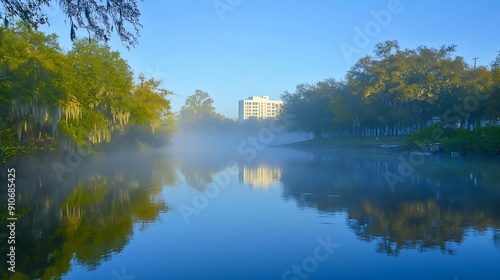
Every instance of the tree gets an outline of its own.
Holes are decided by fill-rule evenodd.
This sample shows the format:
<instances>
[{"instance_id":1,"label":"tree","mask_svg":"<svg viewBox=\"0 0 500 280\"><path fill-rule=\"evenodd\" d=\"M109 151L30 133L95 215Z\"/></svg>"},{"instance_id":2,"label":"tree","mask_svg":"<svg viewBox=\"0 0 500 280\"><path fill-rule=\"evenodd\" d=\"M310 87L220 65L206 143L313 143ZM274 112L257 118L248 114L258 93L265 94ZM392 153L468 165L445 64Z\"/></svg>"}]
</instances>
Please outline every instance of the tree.
<instances>
[{"instance_id":1,"label":"tree","mask_svg":"<svg viewBox=\"0 0 500 280\"><path fill-rule=\"evenodd\" d=\"M422 46L415 49L409 49L401 50L396 41L389 41L377 44L373 56L368 56L360 59L347 75L347 83L352 90L352 94L360 95L364 105L357 110L355 114L364 114L368 112L364 109L374 110L378 113L366 115L365 119L360 118L360 127L364 129L369 128L384 129L383 134L393 134L410 133L416 128L424 126L434 117L442 115L444 108L440 108L438 104L444 101L455 102L457 99L449 98L464 90L463 81L468 69L461 56L452 56L456 46L443 46L439 49L429 48Z\"/></svg>"},{"instance_id":2,"label":"tree","mask_svg":"<svg viewBox=\"0 0 500 280\"><path fill-rule=\"evenodd\" d=\"M281 96L281 98L284 102L284 110L286 113L294 116L291 126L289 130L293 131L312 132L315 138L321 138L324 132L331 131L332 128L331 123L333 117L331 113L328 109L329 104L336 91L338 91L344 84L333 79L327 79L313 85L305 84L301 84L297 86L295 92L291 93L286 90Z\"/></svg>"},{"instance_id":3,"label":"tree","mask_svg":"<svg viewBox=\"0 0 500 280\"><path fill-rule=\"evenodd\" d=\"M208 93L200 90L196 90L194 95L189 96L186 100L179 113L181 123L188 124L203 123L210 120L217 120L222 119L222 116L215 111L215 107L213 105L214 101L209 95Z\"/></svg>"},{"instance_id":4,"label":"tree","mask_svg":"<svg viewBox=\"0 0 500 280\"><path fill-rule=\"evenodd\" d=\"M59 46L55 34L47 35L19 23L11 28L0 27L0 117L1 121L0 136L2 161L17 153L20 143L26 147L46 150L59 147L61 143L63 148L76 145L91 145L110 141L112 135L123 134L133 127L143 136L149 137L159 127L165 128L161 132L168 132L172 127L170 101L166 98L170 92L159 87L162 82L152 79L146 80L143 75L139 75L139 84L134 84L134 74L125 60L121 58L119 52L113 51L107 46L95 40L88 41L84 39L76 40L71 51L63 52Z\"/></svg>"},{"instance_id":5,"label":"tree","mask_svg":"<svg viewBox=\"0 0 500 280\"><path fill-rule=\"evenodd\" d=\"M57 2L65 15L69 18L70 24L70 37L72 40L76 39L76 29L81 28L87 30L89 34L89 38L94 38L100 41L108 42L114 29L124 45L129 49L137 44L137 38L139 35L139 30L142 26L139 20L140 12L137 6L137 0L108 0L104 1L88 0L58 0ZM8 26L9 18L19 18L29 26L36 28L40 25L49 25L49 20L47 15L43 9L53 4L51 0L0 0L0 18L4 18L4 24ZM125 25L128 23L135 30L132 34Z\"/></svg>"},{"instance_id":6,"label":"tree","mask_svg":"<svg viewBox=\"0 0 500 280\"><path fill-rule=\"evenodd\" d=\"M492 84L489 90L489 98L488 98L485 111L486 117L492 123L497 125L500 121L500 53L496 58L495 62L493 64L493 68L491 72L492 78Z\"/></svg>"},{"instance_id":7,"label":"tree","mask_svg":"<svg viewBox=\"0 0 500 280\"><path fill-rule=\"evenodd\" d=\"M61 73L66 61L54 35L46 35L22 25L18 24L10 29L0 28L0 66L2 70L0 85L1 96L0 103L0 115L6 122L6 129L17 136L19 141L22 135L26 142L34 143L41 138L54 137L60 117L60 111L58 105L59 100L64 99L66 94L60 88L63 81Z\"/></svg>"},{"instance_id":8,"label":"tree","mask_svg":"<svg viewBox=\"0 0 500 280\"><path fill-rule=\"evenodd\" d=\"M131 114L131 121L133 124L144 125L148 125L153 133L159 126L172 127L173 123L172 115L170 111L170 101L166 98L173 93L160 87L161 81L153 79L146 79L144 75L140 74L139 77L139 83L134 86L132 93L135 101L132 107Z\"/></svg>"},{"instance_id":9,"label":"tree","mask_svg":"<svg viewBox=\"0 0 500 280\"><path fill-rule=\"evenodd\" d=\"M111 131L116 130L122 130L129 123L131 108L134 104L134 99L131 93L133 86L133 74L127 62L120 56L118 52L112 51L106 46L95 41L90 42L80 39L74 44L73 48L67 55L70 67L67 72L64 87L67 97L63 100L62 105L65 117L60 126L65 136L69 136L79 144L107 142L111 141Z\"/></svg>"},{"instance_id":10,"label":"tree","mask_svg":"<svg viewBox=\"0 0 500 280\"><path fill-rule=\"evenodd\" d=\"M362 115L364 109L368 109L370 108L375 109L374 104L370 106L365 106L360 94L353 94L353 92L348 85L341 90L337 91L330 101L329 106L329 111L332 112L332 121L335 131L342 136L359 136L361 123L365 119Z\"/></svg>"}]
</instances>

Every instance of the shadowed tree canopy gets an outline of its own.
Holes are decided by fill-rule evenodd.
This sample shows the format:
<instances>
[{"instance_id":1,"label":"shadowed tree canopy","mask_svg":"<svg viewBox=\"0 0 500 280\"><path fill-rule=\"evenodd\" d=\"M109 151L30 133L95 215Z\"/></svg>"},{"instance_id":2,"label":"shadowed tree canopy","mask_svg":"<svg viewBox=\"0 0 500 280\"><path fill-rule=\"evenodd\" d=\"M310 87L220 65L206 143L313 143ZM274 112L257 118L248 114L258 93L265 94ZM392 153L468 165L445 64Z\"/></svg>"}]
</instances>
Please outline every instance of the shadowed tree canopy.
<instances>
[{"instance_id":1,"label":"shadowed tree canopy","mask_svg":"<svg viewBox=\"0 0 500 280\"><path fill-rule=\"evenodd\" d=\"M103 42L108 42L113 32L116 32L127 49L136 45L139 34L139 28L142 27L139 20L140 12L137 6L137 0L77 0L59 0L55 1L47 0L0 0L0 16L4 21L5 26L9 24L9 18L19 18L31 27L36 28L40 25L49 25L49 20L45 9L57 3L62 11L68 18L70 22L70 37L72 40L76 39L76 29L81 28L87 30L89 38L91 37Z\"/></svg>"},{"instance_id":2,"label":"shadowed tree canopy","mask_svg":"<svg viewBox=\"0 0 500 280\"><path fill-rule=\"evenodd\" d=\"M329 104L334 94L342 89L343 83L331 78L312 84L301 84L297 86L295 92L290 92L286 91L280 96L284 103L285 112L294 116L293 120L289 129L291 131L313 132L315 138L321 138L323 133L331 131L331 123L334 115L329 110Z\"/></svg>"}]
</instances>

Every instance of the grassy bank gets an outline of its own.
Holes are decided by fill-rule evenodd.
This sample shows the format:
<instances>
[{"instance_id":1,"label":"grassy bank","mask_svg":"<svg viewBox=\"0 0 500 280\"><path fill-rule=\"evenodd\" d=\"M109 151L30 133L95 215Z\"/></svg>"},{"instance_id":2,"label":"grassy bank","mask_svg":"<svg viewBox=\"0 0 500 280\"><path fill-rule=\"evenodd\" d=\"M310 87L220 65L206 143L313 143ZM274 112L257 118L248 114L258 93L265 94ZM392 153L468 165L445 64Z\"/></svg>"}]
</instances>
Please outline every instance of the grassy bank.
<instances>
[{"instance_id":1,"label":"grassy bank","mask_svg":"<svg viewBox=\"0 0 500 280\"><path fill-rule=\"evenodd\" d=\"M299 148L341 149L370 149L393 150L394 148L406 150L423 151L429 151L428 144L440 143L441 151L447 153L455 153L461 155L477 155L496 156L500 155L500 127L480 127L472 130L456 128L444 127L439 124L421 129L408 136L387 136L371 137L349 138L332 138L314 139L280 146Z\"/></svg>"}]
</instances>

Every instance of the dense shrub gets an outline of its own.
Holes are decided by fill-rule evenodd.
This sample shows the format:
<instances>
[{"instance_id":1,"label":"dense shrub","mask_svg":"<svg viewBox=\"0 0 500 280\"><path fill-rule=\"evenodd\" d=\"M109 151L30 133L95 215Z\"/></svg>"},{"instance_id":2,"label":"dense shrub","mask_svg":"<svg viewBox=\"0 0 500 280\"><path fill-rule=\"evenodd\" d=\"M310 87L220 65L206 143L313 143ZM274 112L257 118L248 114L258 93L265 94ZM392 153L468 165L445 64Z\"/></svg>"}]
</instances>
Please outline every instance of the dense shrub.
<instances>
[{"instance_id":1,"label":"dense shrub","mask_svg":"<svg viewBox=\"0 0 500 280\"><path fill-rule=\"evenodd\" d=\"M471 130L460 128L456 128L442 127L441 124L436 124L432 126L423 128L417 131L408 137L408 142L414 149L420 143L429 143L438 142L435 135L440 135L442 147L446 153L457 152L461 154L475 154L496 155L500 155L500 127L482 127Z\"/></svg>"},{"instance_id":2,"label":"dense shrub","mask_svg":"<svg viewBox=\"0 0 500 280\"><path fill-rule=\"evenodd\" d=\"M500 127L483 127L473 131L470 140L472 150L474 153L489 154L496 154L494 155L500 154Z\"/></svg>"},{"instance_id":3,"label":"dense shrub","mask_svg":"<svg viewBox=\"0 0 500 280\"><path fill-rule=\"evenodd\" d=\"M431 126L422 128L416 131L412 134L406 139L406 144L415 149L420 144L430 144L439 143L446 139L452 138L456 134L456 130L452 128L443 126L441 123L437 123Z\"/></svg>"}]
</instances>

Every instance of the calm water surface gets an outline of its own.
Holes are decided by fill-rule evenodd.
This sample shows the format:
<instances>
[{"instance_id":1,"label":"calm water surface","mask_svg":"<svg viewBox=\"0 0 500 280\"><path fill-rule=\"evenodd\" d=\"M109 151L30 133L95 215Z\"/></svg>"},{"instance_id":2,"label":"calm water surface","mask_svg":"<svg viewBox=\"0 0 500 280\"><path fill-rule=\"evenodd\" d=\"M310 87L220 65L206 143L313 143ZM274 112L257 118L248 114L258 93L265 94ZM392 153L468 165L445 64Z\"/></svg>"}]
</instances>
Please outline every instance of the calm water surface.
<instances>
[{"instance_id":1,"label":"calm water surface","mask_svg":"<svg viewBox=\"0 0 500 280\"><path fill-rule=\"evenodd\" d=\"M18 164L17 194L19 211L24 215L17 222L16 272L19 279L248 279L500 279L500 164L498 159L459 159L376 152L371 150L353 151L301 151L282 148L267 148L254 158L210 152L172 153L168 151L156 152L152 155L140 154L87 158L57 178L51 161L41 165L37 162ZM2 264L6 261L6 234L2 238ZM67 165L62 158L59 163Z\"/></svg>"}]
</instances>

